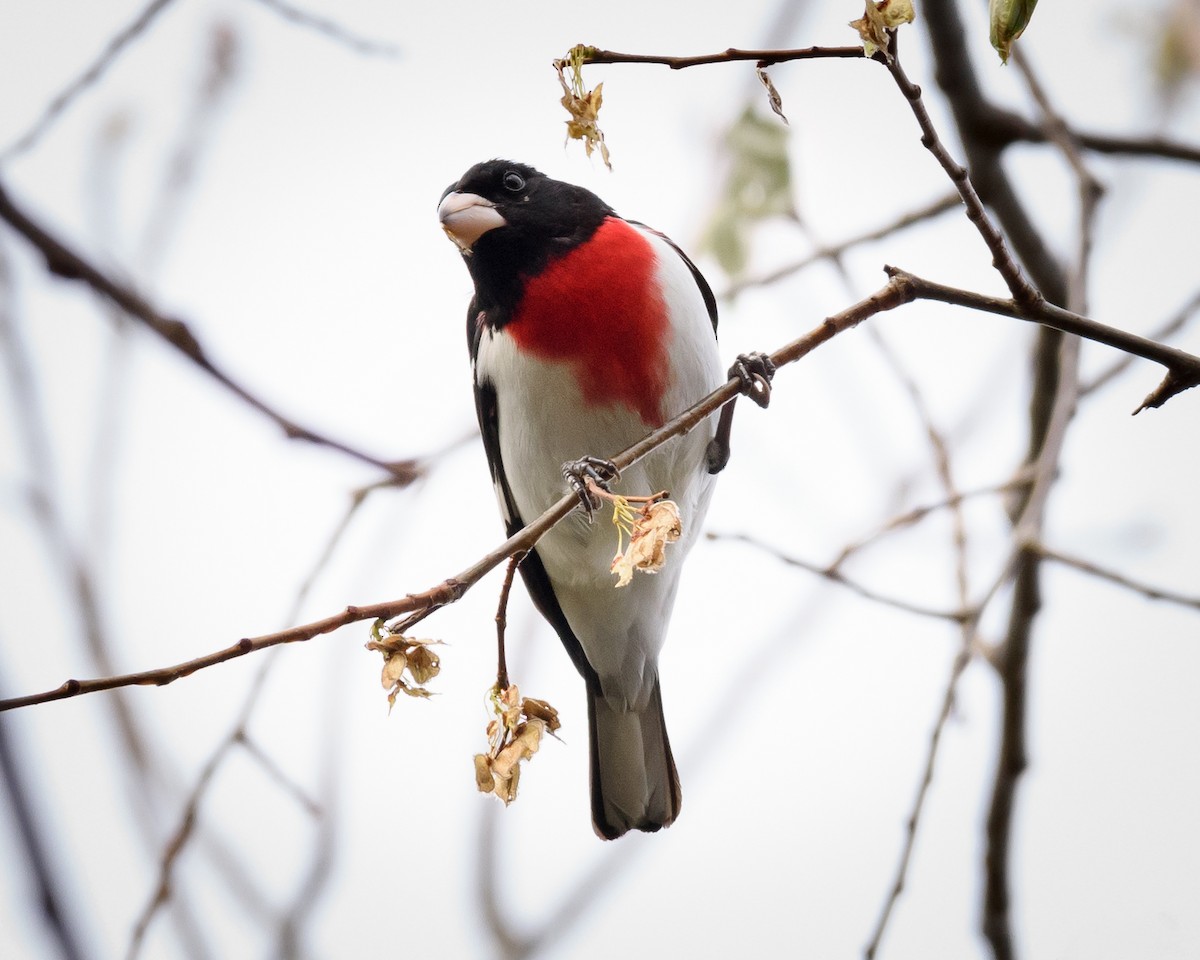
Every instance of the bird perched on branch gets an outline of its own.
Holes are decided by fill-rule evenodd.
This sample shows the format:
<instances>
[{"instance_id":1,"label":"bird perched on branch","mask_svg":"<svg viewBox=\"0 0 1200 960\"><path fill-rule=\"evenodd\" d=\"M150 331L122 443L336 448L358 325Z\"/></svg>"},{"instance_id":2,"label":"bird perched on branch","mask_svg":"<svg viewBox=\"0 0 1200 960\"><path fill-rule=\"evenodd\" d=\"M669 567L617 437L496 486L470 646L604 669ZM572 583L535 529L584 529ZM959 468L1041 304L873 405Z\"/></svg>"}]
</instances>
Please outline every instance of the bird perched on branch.
<instances>
[{"instance_id":1,"label":"bird perched on branch","mask_svg":"<svg viewBox=\"0 0 1200 960\"><path fill-rule=\"evenodd\" d=\"M728 458L728 417L723 414L720 428L709 419L619 473L600 457L617 454L727 381L718 360L716 299L694 264L664 234L620 217L595 194L516 162L493 160L475 165L443 193L438 212L441 225L460 250L476 288L466 317L478 417L497 495L510 537L563 496L565 481L579 494L582 507L546 534L519 567L534 603L559 636L587 686L593 824L600 837L614 839L633 829L653 832L674 822L681 807L680 785L665 726L658 663L685 555L700 530L718 472ZM660 572L615 589L610 567L615 539L611 526L590 522L598 502L586 486L589 480L634 495L667 490L679 509L682 531ZM750 395L765 406L773 366L758 354L740 358L733 371Z\"/></svg>"}]
</instances>

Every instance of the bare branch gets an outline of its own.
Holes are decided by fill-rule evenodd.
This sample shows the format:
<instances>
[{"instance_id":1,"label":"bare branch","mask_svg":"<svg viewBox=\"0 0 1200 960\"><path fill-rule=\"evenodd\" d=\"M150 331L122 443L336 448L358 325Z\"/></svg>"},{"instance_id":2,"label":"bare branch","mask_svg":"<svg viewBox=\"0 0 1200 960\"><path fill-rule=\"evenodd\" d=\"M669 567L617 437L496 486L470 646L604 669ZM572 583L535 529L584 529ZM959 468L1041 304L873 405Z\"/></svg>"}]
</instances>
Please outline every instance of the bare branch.
<instances>
[{"instance_id":1,"label":"bare branch","mask_svg":"<svg viewBox=\"0 0 1200 960\"><path fill-rule=\"evenodd\" d=\"M127 46L147 29L155 18L164 10L171 0L152 0L130 24L111 38L95 61L79 76L50 101L32 127L0 154L0 165L30 150L46 132L62 112L82 93L98 81Z\"/></svg>"},{"instance_id":2,"label":"bare branch","mask_svg":"<svg viewBox=\"0 0 1200 960\"><path fill-rule=\"evenodd\" d=\"M361 54L391 59L399 58L401 54L400 50L395 44L362 37L353 33L334 21L294 6L281 0L258 0L259 3L275 12L290 23L315 31L333 41Z\"/></svg>"},{"instance_id":3,"label":"bare branch","mask_svg":"<svg viewBox=\"0 0 1200 960\"><path fill-rule=\"evenodd\" d=\"M749 535L740 533L719 533L711 532L706 535L709 540L746 543L763 551L787 565L801 569L846 588L864 599L920 616L962 623L972 618L973 614L970 610L946 610L919 605L899 598L886 596L849 578L835 565L824 566L789 555Z\"/></svg>"},{"instance_id":4,"label":"bare branch","mask_svg":"<svg viewBox=\"0 0 1200 960\"><path fill-rule=\"evenodd\" d=\"M1 711L132 685L164 685L203 669L277 645L306 641L359 621L391 618L405 614L428 611L457 601L487 573L514 554L532 548L543 535L572 511L579 501L574 493L568 493L532 522L464 571L425 591L401 599L363 606L348 606L345 610L317 621L254 638L244 638L228 647L176 665L123 675L86 680L70 679L53 690L0 701ZM825 320L820 326L776 351L771 358L778 368L799 359L839 333L853 327L871 315L909 302L902 285L894 280L874 294ZM679 415L610 460L621 470L626 469L672 438L688 432L740 392L741 381L735 377Z\"/></svg>"},{"instance_id":5,"label":"bare branch","mask_svg":"<svg viewBox=\"0 0 1200 960\"><path fill-rule=\"evenodd\" d=\"M933 154L959 193L966 208L966 215L980 234L991 253L993 266L1004 280L1014 300L1026 306L1035 306L1042 298L1013 258L1000 231L992 222L968 174L967 169L956 161L942 142L923 103L921 88L910 80L902 67L893 41L893 54L877 53L876 58L886 66L901 92L908 102L922 132L921 144Z\"/></svg>"},{"instance_id":6,"label":"bare branch","mask_svg":"<svg viewBox=\"0 0 1200 960\"><path fill-rule=\"evenodd\" d=\"M914 284L913 296L919 299L931 299L1024 320L1110 346L1131 355L1154 361L1166 367L1168 371L1167 377L1134 413L1150 407L1160 406L1175 395L1200 384L1200 358L1181 350L1105 325L1041 299L1028 305L949 287L917 277L898 268L889 266L885 268L889 276Z\"/></svg>"},{"instance_id":7,"label":"bare branch","mask_svg":"<svg viewBox=\"0 0 1200 960\"><path fill-rule=\"evenodd\" d=\"M751 61L760 67L764 67L779 63L809 59L861 59L865 56L861 45L836 47L825 47L815 46L797 49L775 49L751 50L732 48L716 53L686 57L636 54L628 54L585 46L575 49L581 54L580 59L581 64L649 64L664 65L674 70L710 64ZM554 63L567 65L569 61L565 59Z\"/></svg>"},{"instance_id":8,"label":"bare branch","mask_svg":"<svg viewBox=\"0 0 1200 960\"><path fill-rule=\"evenodd\" d=\"M458 600L485 575L515 553L532 548L546 532L570 513L578 501L574 494L566 494L531 523L462 572L425 591L401 599L364 606L349 606L343 611L314 622L254 638L245 638L226 648L179 664L125 675L85 680L71 679L51 691L0 701L0 711L131 685L164 685L199 670L280 644L307 641L351 623L429 611ZM929 295L930 290L963 305L1024 318L1011 302L931 284L895 268L888 268L889 283L861 301L832 316L810 332L773 352L769 357L777 368L797 361L827 341L872 316ZM740 393L741 381L734 378L612 459L617 468L623 471L672 438L686 433ZM1200 371L1200 359L1145 341L1158 351L1170 351ZM1060 310L1090 329L1107 330L1111 329ZM1040 308L1057 317L1057 309L1045 304Z\"/></svg>"},{"instance_id":9,"label":"bare branch","mask_svg":"<svg viewBox=\"0 0 1200 960\"><path fill-rule=\"evenodd\" d=\"M1138 593L1151 600L1158 600L1200 610L1200 596L1183 594L1140 582L1081 558L1066 554L1039 543L1030 547L1043 558L1075 569L1131 591Z\"/></svg>"},{"instance_id":10,"label":"bare branch","mask_svg":"<svg viewBox=\"0 0 1200 960\"><path fill-rule=\"evenodd\" d=\"M410 483L419 476L419 465L413 460L384 461L335 439L303 426L288 418L235 381L211 360L197 338L183 321L164 315L131 288L117 281L73 251L34 221L15 204L0 184L0 218L6 221L44 256L49 271L66 279L82 281L145 326L248 405L277 424L288 438L301 440L329 448L388 472L399 480Z\"/></svg>"},{"instance_id":11,"label":"bare branch","mask_svg":"<svg viewBox=\"0 0 1200 960\"><path fill-rule=\"evenodd\" d=\"M826 260L839 260L842 255L851 248L888 237L897 232L959 207L961 203L961 197L955 191L937 199L926 205L909 212L882 226L836 244L823 246L806 257L762 275L734 281L721 296L731 298L748 288L766 286L787 278L816 263Z\"/></svg>"},{"instance_id":12,"label":"bare branch","mask_svg":"<svg viewBox=\"0 0 1200 960\"><path fill-rule=\"evenodd\" d=\"M1152 332L1151 339L1158 341L1164 341L1182 329L1200 308L1200 291L1197 291L1180 309ZM1081 396L1085 396L1101 388L1128 368L1135 358L1129 355L1125 355L1095 377L1081 385L1080 392Z\"/></svg>"}]
</instances>

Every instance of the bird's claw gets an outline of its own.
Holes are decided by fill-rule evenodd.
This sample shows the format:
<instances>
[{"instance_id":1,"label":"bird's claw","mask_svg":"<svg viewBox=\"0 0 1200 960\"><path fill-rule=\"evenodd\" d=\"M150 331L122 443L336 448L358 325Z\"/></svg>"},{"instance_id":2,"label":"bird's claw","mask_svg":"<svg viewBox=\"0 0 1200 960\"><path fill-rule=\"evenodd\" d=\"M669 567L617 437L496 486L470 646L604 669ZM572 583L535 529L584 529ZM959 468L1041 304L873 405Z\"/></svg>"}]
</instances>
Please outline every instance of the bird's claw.
<instances>
[{"instance_id":1,"label":"bird's claw","mask_svg":"<svg viewBox=\"0 0 1200 960\"><path fill-rule=\"evenodd\" d=\"M611 461L591 456L584 456L577 460L562 463L562 474L568 485L578 498L590 521L595 510L601 506L601 500L588 489L588 480L606 491L610 482L619 479L620 473L617 467Z\"/></svg>"},{"instance_id":2,"label":"bird's claw","mask_svg":"<svg viewBox=\"0 0 1200 960\"><path fill-rule=\"evenodd\" d=\"M771 394L771 381L777 368L769 355L758 351L739 355L727 374L732 378L737 378L741 383L741 392L762 408L767 408Z\"/></svg>"}]
</instances>

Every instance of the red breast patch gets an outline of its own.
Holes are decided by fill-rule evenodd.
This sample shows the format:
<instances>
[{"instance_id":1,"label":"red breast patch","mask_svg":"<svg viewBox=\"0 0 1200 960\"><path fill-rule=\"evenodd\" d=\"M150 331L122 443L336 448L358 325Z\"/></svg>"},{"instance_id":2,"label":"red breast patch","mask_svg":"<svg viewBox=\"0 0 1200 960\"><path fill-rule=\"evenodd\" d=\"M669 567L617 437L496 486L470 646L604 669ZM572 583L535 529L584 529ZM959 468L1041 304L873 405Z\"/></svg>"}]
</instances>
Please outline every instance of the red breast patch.
<instances>
[{"instance_id":1,"label":"red breast patch","mask_svg":"<svg viewBox=\"0 0 1200 960\"><path fill-rule=\"evenodd\" d=\"M668 316L655 275L656 256L648 240L625 221L609 216L589 240L549 264L538 276L528 279L520 302L506 330L521 348L544 359L570 363L585 401L595 405L624 405L638 414L647 426L659 426L664 420L661 404L668 377L667 350Z\"/></svg>"}]
</instances>

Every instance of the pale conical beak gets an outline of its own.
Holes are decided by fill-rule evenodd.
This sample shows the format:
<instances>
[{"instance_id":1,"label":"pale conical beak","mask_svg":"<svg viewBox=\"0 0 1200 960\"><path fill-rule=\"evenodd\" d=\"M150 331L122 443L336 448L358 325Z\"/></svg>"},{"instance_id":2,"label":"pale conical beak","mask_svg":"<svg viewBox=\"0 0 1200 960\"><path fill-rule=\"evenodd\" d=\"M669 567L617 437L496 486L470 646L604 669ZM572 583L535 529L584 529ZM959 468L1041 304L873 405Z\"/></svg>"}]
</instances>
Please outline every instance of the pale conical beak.
<instances>
[{"instance_id":1,"label":"pale conical beak","mask_svg":"<svg viewBox=\"0 0 1200 960\"><path fill-rule=\"evenodd\" d=\"M476 194L454 192L447 195L438 206L438 216L444 231L465 255L469 253L477 240L490 230L506 225L507 222L495 208L495 204Z\"/></svg>"}]
</instances>

